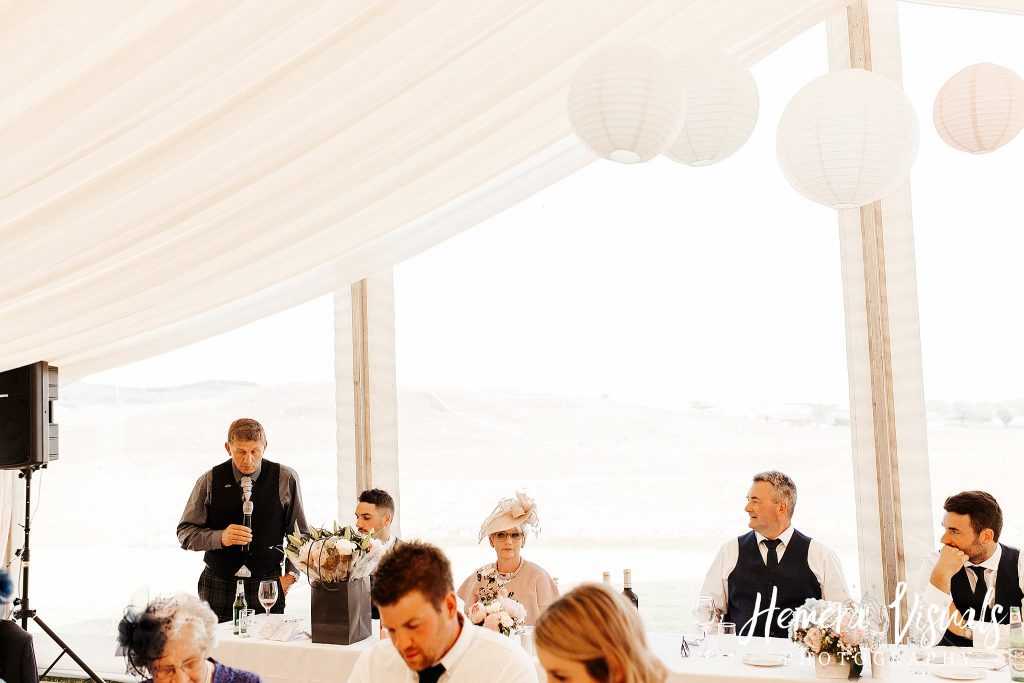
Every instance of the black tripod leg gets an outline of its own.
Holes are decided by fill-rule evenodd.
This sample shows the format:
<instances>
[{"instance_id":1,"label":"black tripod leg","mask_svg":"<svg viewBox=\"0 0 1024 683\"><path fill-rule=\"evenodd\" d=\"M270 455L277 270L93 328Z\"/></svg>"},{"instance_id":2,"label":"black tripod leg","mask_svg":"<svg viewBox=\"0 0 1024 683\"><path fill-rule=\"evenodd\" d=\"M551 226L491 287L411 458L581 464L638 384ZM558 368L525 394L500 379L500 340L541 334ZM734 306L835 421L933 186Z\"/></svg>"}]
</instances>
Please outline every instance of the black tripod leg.
<instances>
[{"instance_id":1,"label":"black tripod leg","mask_svg":"<svg viewBox=\"0 0 1024 683\"><path fill-rule=\"evenodd\" d=\"M71 657L82 669L87 674L97 683L105 683L105 681L97 674L53 631L37 616L33 615L33 619L47 635Z\"/></svg>"}]
</instances>

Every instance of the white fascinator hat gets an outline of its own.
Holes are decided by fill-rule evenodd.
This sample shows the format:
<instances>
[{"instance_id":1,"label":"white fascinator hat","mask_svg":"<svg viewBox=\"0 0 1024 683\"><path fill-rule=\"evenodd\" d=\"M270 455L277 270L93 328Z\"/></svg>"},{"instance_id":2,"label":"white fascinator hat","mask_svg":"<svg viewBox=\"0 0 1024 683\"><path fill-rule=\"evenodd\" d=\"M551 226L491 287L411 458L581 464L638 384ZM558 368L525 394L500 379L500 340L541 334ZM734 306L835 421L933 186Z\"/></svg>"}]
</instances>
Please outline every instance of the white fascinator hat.
<instances>
[{"instance_id":1,"label":"white fascinator hat","mask_svg":"<svg viewBox=\"0 0 1024 683\"><path fill-rule=\"evenodd\" d=\"M513 497L503 498L488 517L484 521L479 531L478 542L492 533L514 528L520 528L525 532L527 527L537 533L539 529L539 519L534 500L522 491L517 491Z\"/></svg>"}]
</instances>

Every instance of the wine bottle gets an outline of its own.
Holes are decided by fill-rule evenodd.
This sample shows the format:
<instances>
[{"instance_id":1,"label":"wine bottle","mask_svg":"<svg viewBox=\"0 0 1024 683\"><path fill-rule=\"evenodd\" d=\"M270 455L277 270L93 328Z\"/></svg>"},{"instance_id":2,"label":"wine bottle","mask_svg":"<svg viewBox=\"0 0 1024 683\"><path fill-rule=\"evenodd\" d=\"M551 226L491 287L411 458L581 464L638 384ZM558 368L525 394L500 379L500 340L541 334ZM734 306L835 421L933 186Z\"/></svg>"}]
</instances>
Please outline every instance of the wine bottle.
<instances>
[{"instance_id":1,"label":"wine bottle","mask_svg":"<svg viewBox=\"0 0 1024 683\"><path fill-rule=\"evenodd\" d=\"M634 606L638 609L638 597L633 591L631 585L631 569L624 569L624 588L622 594L632 602Z\"/></svg>"},{"instance_id":2,"label":"wine bottle","mask_svg":"<svg viewBox=\"0 0 1024 683\"><path fill-rule=\"evenodd\" d=\"M232 610L233 619L232 620L233 625L232 629L234 635L239 635L240 631L240 625L239 620L241 610L247 609L247 605L244 592L244 580L238 580L236 588L236 595L233 603Z\"/></svg>"},{"instance_id":3,"label":"wine bottle","mask_svg":"<svg viewBox=\"0 0 1024 683\"><path fill-rule=\"evenodd\" d=\"M602 575L603 583L607 585L611 585L611 577L610 579L611 573L608 571L604 571Z\"/></svg>"}]
</instances>

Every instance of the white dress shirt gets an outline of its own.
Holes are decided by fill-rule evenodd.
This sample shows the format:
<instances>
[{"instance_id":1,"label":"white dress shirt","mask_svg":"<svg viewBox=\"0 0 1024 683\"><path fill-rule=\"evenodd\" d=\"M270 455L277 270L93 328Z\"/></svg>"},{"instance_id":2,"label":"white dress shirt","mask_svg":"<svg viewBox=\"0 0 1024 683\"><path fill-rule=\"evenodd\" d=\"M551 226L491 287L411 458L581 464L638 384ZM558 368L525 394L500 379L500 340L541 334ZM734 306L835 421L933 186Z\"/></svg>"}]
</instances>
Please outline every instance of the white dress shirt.
<instances>
[{"instance_id":1,"label":"white dress shirt","mask_svg":"<svg viewBox=\"0 0 1024 683\"><path fill-rule=\"evenodd\" d=\"M953 597L931 584L931 573L939 558L940 549L927 556L922 562L915 585L920 602L918 608L924 616L930 615L934 619L941 619L944 625ZM980 646L993 648L997 646L995 640L998 636L1000 647L1005 647L1005 643L1008 638L1008 625L997 626L993 624L971 620L969 624L974 632L974 639ZM1002 546L997 544L995 552L986 560L976 565L967 561L965 567L981 566L985 568L984 575L987 588L989 592L987 606L992 607L995 597L996 578L1002 554ZM938 644L945 632L945 628L940 627L938 622L934 622L934 627L928 632L933 635L932 644ZM1024 591L1024 551L1018 557L1018 578L1022 591ZM972 592L976 588L977 574L969 569L966 573ZM1024 599L1020 605L1024 612Z\"/></svg>"},{"instance_id":2,"label":"white dress shirt","mask_svg":"<svg viewBox=\"0 0 1024 683\"><path fill-rule=\"evenodd\" d=\"M808 565L820 585L823 599L831 601L845 601L849 599L849 594L838 556L830 549L812 538L808 548ZM711 566L706 577L701 594L712 597L717 610L723 614L728 611L728 579L735 568L739 557L739 538L734 538L722 546ZM794 529L791 525L778 538L782 541L777 548L778 561L781 561L794 533ZM767 538L755 531L756 540L763 561L767 564L767 547L761 542Z\"/></svg>"},{"instance_id":3,"label":"white dress shirt","mask_svg":"<svg viewBox=\"0 0 1024 683\"><path fill-rule=\"evenodd\" d=\"M538 683L537 667L521 645L518 638L510 638L471 624L459 613L461 632L454 644L439 662L446 668L438 683ZM384 640L361 655L347 683L413 683L418 681L418 674L409 668L390 640Z\"/></svg>"}]
</instances>

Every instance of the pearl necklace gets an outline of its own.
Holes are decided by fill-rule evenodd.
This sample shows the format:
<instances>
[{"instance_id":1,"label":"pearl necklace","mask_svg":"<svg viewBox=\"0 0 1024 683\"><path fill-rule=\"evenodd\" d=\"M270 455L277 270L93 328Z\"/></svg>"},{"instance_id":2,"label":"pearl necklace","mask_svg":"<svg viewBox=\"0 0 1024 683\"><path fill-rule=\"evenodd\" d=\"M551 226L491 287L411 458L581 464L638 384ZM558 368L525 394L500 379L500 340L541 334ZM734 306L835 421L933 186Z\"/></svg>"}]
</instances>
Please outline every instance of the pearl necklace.
<instances>
[{"instance_id":1,"label":"pearl necklace","mask_svg":"<svg viewBox=\"0 0 1024 683\"><path fill-rule=\"evenodd\" d=\"M495 563L496 579L496 583L501 587L512 581L519 573L523 566L524 561L521 557L519 564L515 570L509 573L500 572L497 567L497 563Z\"/></svg>"}]
</instances>

